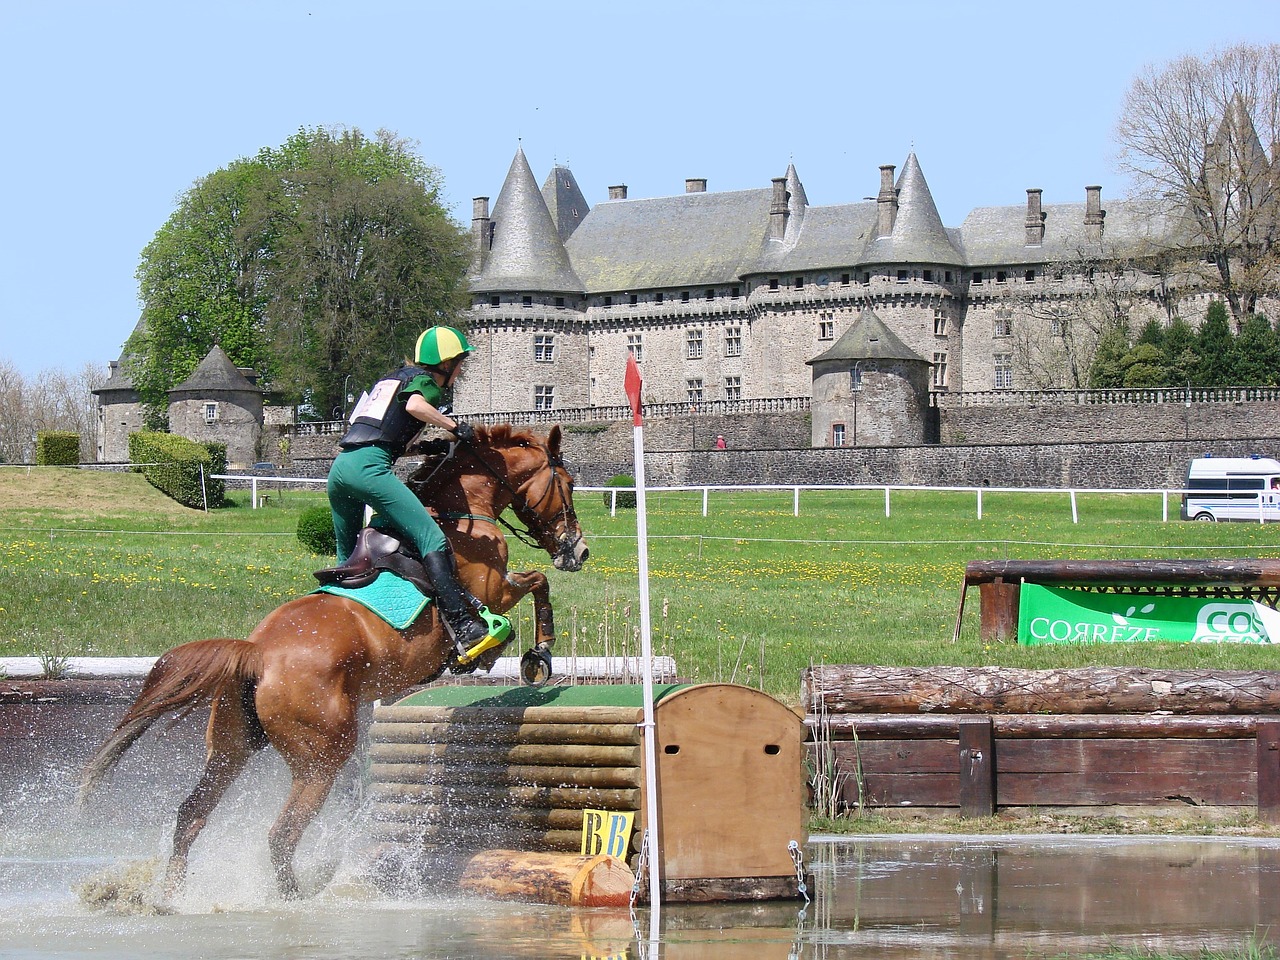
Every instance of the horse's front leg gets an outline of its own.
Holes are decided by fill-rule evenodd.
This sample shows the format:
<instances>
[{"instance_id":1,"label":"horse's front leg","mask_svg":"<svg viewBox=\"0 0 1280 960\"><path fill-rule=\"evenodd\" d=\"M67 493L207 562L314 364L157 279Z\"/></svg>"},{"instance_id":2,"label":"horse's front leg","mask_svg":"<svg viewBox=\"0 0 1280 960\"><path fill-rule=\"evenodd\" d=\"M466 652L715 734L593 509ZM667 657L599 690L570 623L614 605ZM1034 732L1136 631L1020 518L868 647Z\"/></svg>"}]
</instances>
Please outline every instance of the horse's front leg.
<instances>
[{"instance_id":1,"label":"horse's front leg","mask_svg":"<svg viewBox=\"0 0 1280 960\"><path fill-rule=\"evenodd\" d=\"M487 601L490 608L502 613L514 607L524 596L532 594L534 606L535 634L535 647L549 653L556 639L553 610L550 597L550 586L546 575L537 571L510 572L500 581L501 587L496 598L491 598Z\"/></svg>"}]
</instances>

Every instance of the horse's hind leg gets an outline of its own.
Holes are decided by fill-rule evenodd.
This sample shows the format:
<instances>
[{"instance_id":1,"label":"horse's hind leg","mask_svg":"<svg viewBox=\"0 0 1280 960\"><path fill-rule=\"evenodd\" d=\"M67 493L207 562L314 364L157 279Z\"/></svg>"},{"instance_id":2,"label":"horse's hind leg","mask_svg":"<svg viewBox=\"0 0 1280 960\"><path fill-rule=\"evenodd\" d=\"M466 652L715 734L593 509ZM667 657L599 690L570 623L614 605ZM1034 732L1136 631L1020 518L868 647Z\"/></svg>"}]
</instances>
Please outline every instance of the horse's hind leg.
<instances>
[{"instance_id":1,"label":"horse's hind leg","mask_svg":"<svg viewBox=\"0 0 1280 960\"><path fill-rule=\"evenodd\" d=\"M207 757L201 776L195 787L179 807L173 839L173 848L166 870L164 882L164 896L167 901L180 891L184 881L191 847L205 826L211 813L256 750L265 745L255 721L250 720L240 696L222 696L212 707L206 735Z\"/></svg>"},{"instance_id":2,"label":"horse's hind leg","mask_svg":"<svg viewBox=\"0 0 1280 960\"><path fill-rule=\"evenodd\" d=\"M293 858L306 828L321 809L335 781L338 770L343 765L340 761L334 769L312 771L301 777L295 772L293 785L283 810L269 832L269 849L277 884L282 896L291 900L300 896L300 887L293 864Z\"/></svg>"}]
</instances>

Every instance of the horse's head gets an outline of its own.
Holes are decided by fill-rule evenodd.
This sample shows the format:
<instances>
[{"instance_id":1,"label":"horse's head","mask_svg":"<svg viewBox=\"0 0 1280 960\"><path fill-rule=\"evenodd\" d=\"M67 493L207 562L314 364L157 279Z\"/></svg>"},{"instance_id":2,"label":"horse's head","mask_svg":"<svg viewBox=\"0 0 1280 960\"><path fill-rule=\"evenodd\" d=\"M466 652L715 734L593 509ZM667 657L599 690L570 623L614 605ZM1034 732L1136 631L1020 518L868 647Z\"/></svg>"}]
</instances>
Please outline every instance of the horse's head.
<instances>
[{"instance_id":1,"label":"horse's head","mask_svg":"<svg viewBox=\"0 0 1280 960\"><path fill-rule=\"evenodd\" d=\"M499 454L505 466L500 476L496 471L493 476L509 491L511 507L541 548L553 557L553 565L559 570L578 571L588 559L589 553L573 504L573 480L561 456L561 427L554 426L545 440L525 431L518 431L501 425L491 428L477 428L477 444Z\"/></svg>"}]
</instances>

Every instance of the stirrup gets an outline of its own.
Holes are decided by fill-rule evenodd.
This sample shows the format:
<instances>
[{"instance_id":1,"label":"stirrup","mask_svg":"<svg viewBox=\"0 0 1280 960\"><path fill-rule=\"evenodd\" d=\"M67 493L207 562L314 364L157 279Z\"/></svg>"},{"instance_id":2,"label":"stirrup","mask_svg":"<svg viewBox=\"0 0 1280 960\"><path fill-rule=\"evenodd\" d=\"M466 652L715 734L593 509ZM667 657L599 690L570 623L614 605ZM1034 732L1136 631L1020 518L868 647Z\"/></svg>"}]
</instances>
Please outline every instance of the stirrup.
<instances>
[{"instance_id":1,"label":"stirrup","mask_svg":"<svg viewBox=\"0 0 1280 960\"><path fill-rule=\"evenodd\" d=\"M481 607L476 613L477 617L484 622L487 631L486 636L467 649L459 648L456 660L457 666L464 669L477 665L484 654L506 644L511 634L511 624L508 618L491 612L487 607Z\"/></svg>"}]
</instances>

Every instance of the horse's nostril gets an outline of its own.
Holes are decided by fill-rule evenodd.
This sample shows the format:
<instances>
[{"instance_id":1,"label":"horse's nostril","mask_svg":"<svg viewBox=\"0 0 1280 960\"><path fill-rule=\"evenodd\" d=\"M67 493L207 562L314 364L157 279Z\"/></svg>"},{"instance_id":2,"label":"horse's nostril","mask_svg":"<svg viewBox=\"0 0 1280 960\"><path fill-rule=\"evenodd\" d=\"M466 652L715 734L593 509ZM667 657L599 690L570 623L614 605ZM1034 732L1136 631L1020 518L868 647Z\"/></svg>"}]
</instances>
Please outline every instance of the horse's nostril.
<instances>
[{"instance_id":1,"label":"horse's nostril","mask_svg":"<svg viewBox=\"0 0 1280 960\"><path fill-rule=\"evenodd\" d=\"M585 548L584 547L579 558L580 562L586 562L589 557L590 553L589 549Z\"/></svg>"}]
</instances>

